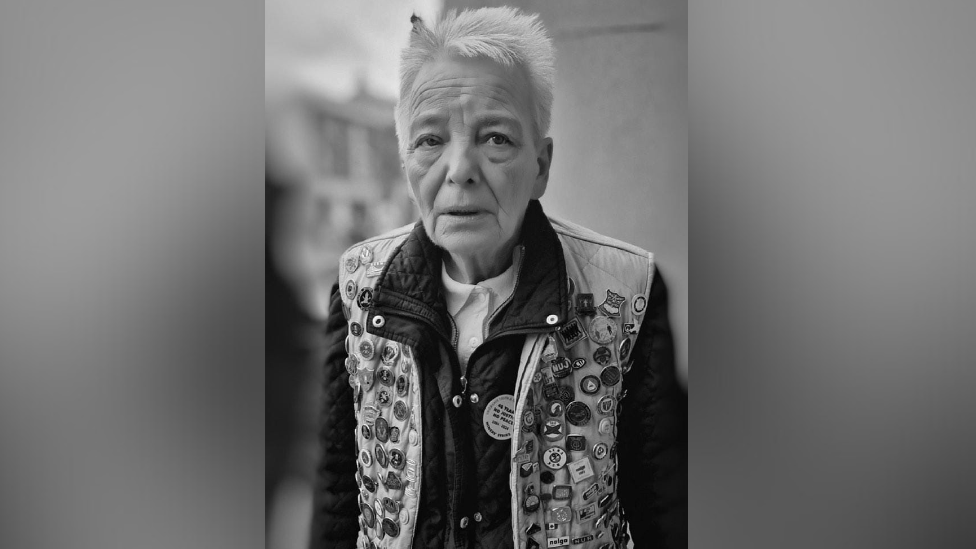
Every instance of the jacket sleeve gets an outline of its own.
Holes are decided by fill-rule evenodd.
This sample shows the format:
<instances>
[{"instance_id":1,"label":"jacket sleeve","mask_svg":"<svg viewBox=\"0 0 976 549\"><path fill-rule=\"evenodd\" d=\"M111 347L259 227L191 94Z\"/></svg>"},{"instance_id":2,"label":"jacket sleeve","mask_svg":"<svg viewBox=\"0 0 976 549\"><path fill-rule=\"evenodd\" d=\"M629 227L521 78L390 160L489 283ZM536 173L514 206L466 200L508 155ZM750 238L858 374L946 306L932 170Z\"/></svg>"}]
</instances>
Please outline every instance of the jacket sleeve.
<instances>
[{"instance_id":1,"label":"jacket sleeve","mask_svg":"<svg viewBox=\"0 0 976 549\"><path fill-rule=\"evenodd\" d=\"M648 547L673 549L687 548L687 395L677 382L672 337L667 315L668 304L665 283L655 268L646 311L634 348L632 368L624 377L623 386L626 395L621 402L621 411L618 421L619 495L636 549Z\"/></svg>"},{"instance_id":2,"label":"jacket sleeve","mask_svg":"<svg viewBox=\"0 0 976 549\"><path fill-rule=\"evenodd\" d=\"M349 376L345 369L345 342L347 326L338 285L333 285L326 331L326 341L319 439L320 460L316 473L310 549L343 549L355 547L358 531L358 488L355 478L356 471L355 418L352 389L348 381Z\"/></svg>"}]
</instances>

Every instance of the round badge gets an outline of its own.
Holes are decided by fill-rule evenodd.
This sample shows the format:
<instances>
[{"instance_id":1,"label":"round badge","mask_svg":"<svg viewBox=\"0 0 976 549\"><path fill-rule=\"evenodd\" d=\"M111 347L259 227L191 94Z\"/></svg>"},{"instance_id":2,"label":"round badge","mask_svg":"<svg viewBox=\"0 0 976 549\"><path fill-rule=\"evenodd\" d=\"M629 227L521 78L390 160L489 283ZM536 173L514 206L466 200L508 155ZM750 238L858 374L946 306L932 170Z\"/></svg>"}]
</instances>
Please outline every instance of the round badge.
<instances>
[{"instance_id":1,"label":"round badge","mask_svg":"<svg viewBox=\"0 0 976 549\"><path fill-rule=\"evenodd\" d=\"M609 348L602 346L594 350L593 357L595 362L599 365L604 366L609 363L612 359L612 354Z\"/></svg>"},{"instance_id":2,"label":"round badge","mask_svg":"<svg viewBox=\"0 0 976 549\"><path fill-rule=\"evenodd\" d=\"M549 484L555 481L555 476L553 472L549 471L542 471L540 474L540 481L544 484Z\"/></svg>"},{"instance_id":3,"label":"round badge","mask_svg":"<svg viewBox=\"0 0 976 549\"><path fill-rule=\"evenodd\" d=\"M358 358L354 355L350 355L346 357L345 363L346 369L349 375L352 376L356 374L358 369L359 362Z\"/></svg>"},{"instance_id":4,"label":"round badge","mask_svg":"<svg viewBox=\"0 0 976 549\"><path fill-rule=\"evenodd\" d=\"M545 421L543 425L543 436L549 441L556 441L562 439L564 435L564 424L560 419L552 418Z\"/></svg>"},{"instance_id":5,"label":"round badge","mask_svg":"<svg viewBox=\"0 0 976 549\"><path fill-rule=\"evenodd\" d=\"M559 417L563 415L565 406L561 400L557 400L550 402L547 407L548 415L554 417Z\"/></svg>"},{"instance_id":6,"label":"round badge","mask_svg":"<svg viewBox=\"0 0 976 549\"><path fill-rule=\"evenodd\" d=\"M400 431L399 427L391 427L390 429L389 442L395 443L399 442L400 438Z\"/></svg>"},{"instance_id":7,"label":"round badge","mask_svg":"<svg viewBox=\"0 0 976 549\"><path fill-rule=\"evenodd\" d=\"M590 395L592 395L598 392L600 388L600 380L596 376L592 375L587 375L581 380L580 384L580 388L583 393Z\"/></svg>"},{"instance_id":8,"label":"round badge","mask_svg":"<svg viewBox=\"0 0 976 549\"><path fill-rule=\"evenodd\" d=\"M392 449L389 456L390 460L390 465L396 469L401 470L405 465L405 457L402 451L398 449Z\"/></svg>"},{"instance_id":9,"label":"round badge","mask_svg":"<svg viewBox=\"0 0 976 549\"><path fill-rule=\"evenodd\" d=\"M368 527L373 527L375 523L375 516L373 508L365 502L360 505L362 515Z\"/></svg>"},{"instance_id":10,"label":"round badge","mask_svg":"<svg viewBox=\"0 0 976 549\"><path fill-rule=\"evenodd\" d=\"M399 355L399 351L396 342L390 342L387 343L384 347L382 352L381 359L383 363L389 365L393 365Z\"/></svg>"},{"instance_id":11,"label":"round badge","mask_svg":"<svg viewBox=\"0 0 976 549\"><path fill-rule=\"evenodd\" d=\"M612 414L616 404L615 400L612 396L608 395L600 399L597 405L597 410L600 414L607 415Z\"/></svg>"},{"instance_id":12,"label":"round badge","mask_svg":"<svg viewBox=\"0 0 976 549\"><path fill-rule=\"evenodd\" d=\"M387 407L391 405L393 400L391 392L386 389L383 389L378 392L377 396L377 400L380 405L384 407Z\"/></svg>"},{"instance_id":13,"label":"round badge","mask_svg":"<svg viewBox=\"0 0 976 549\"><path fill-rule=\"evenodd\" d=\"M413 352L412 348L408 345L404 345L402 349L402 353L404 357L409 359L413 359Z\"/></svg>"},{"instance_id":14,"label":"round badge","mask_svg":"<svg viewBox=\"0 0 976 549\"><path fill-rule=\"evenodd\" d=\"M566 418L568 422L576 426L582 426L590 422L591 414L589 407L581 401L574 401L569 404L566 409Z\"/></svg>"},{"instance_id":15,"label":"round badge","mask_svg":"<svg viewBox=\"0 0 976 549\"><path fill-rule=\"evenodd\" d=\"M620 368L615 365L611 365L604 368L600 374L600 378L604 385L611 387L615 385L620 381L621 375Z\"/></svg>"},{"instance_id":16,"label":"round badge","mask_svg":"<svg viewBox=\"0 0 976 549\"><path fill-rule=\"evenodd\" d=\"M376 460L377 464L384 468L388 467L389 461L388 455L383 447L380 443L376 443L374 450Z\"/></svg>"},{"instance_id":17,"label":"round badge","mask_svg":"<svg viewBox=\"0 0 976 549\"><path fill-rule=\"evenodd\" d=\"M363 464L368 467L372 464L372 457L368 450L363 449L360 453L360 458Z\"/></svg>"},{"instance_id":18,"label":"round badge","mask_svg":"<svg viewBox=\"0 0 976 549\"><path fill-rule=\"evenodd\" d=\"M639 315L643 313L646 308L647 303L646 298L642 295L637 295L632 298L632 307L635 314Z\"/></svg>"},{"instance_id":19,"label":"round badge","mask_svg":"<svg viewBox=\"0 0 976 549\"><path fill-rule=\"evenodd\" d=\"M611 433L613 426L613 421L609 418L604 418L600 421L598 429L601 434L607 435Z\"/></svg>"},{"instance_id":20,"label":"round badge","mask_svg":"<svg viewBox=\"0 0 976 549\"><path fill-rule=\"evenodd\" d=\"M400 511L399 515L399 519L400 523L405 524L409 524L409 514L406 508L402 508Z\"/></svg>"},{"instance_id":21,"label":"round badge","mask_svg":"<svg viewBox=\"0 0 976 549\"><path fill-rule=\"evenodd\" d=\"M358 337L362 336L363 332L362 326L357 322L352 322L350 326L350 331L353 336Z\"/></svg>"},{"instance_id":22,"label":"round badge","mask_svg":"<svg viewBox=\"0 0 976 549\"><path fill-rule=\"evenodd\" d=\"M382 367L378 369L376 374L381 384L388 386L392 386L395 380L395 376L393 372L390 368L386 367Z\"/></svg>"},{"instance_id":23,"label":"round badge","mask_svg":"<svg viewBox=\"0 0 976 549\"><path fill-rule=\"evenodd\" d=\"M400 360L400 370L405 374L409 373L412 365L412 360L407 358L404 353L404 360ZM404 347L405 349L409 347Z\"/></svg>"},{"instance_id":24,"label":"round badge","mask_svg":"<svg viewBox=\"0 0 976 549\"><path fill-rule=\"evenodd\" d=\"M406 396L409 383L405 375L401 375L397 377L395 384L396 388L396 394L401 397Z\"/></svg>"},{"instance_id":25,"label":"round badge","mask_svg":"<svg viewBox=\"0 0 976 549\"><path fill-rule=\"evenodd\" d=\"M393 413L395 418L402 421L406 420L409 414L406 404L401 400L397 400L393 407Z\"/></svg>"},{"instance_id":26,"label":"round badge","mask_svg":"<svg viewBox=\"0 0 976 549\"><path fill-rule=\"evenodd\" d=\"M615 324L605 316L595 316L590 322L588 328L588 332L591 339L597 343L603 345L612 342L616 334L617 328Z\"/></svg>"},{"instance_id":27,"label":"round badge","mask_svg":"<svg viewBox=\"0 0 976 549\"><path fill-rule=\"evenodd\" d=\"M367 491L371 493L375 492L376 488L376 483L372 476L367 475L362 477L363 486Z\"/></svg>"},{"instance_id":28,"label":"round badge","mask_svg":"<svg viewBox=\"0 0 976 549\"><path fill-rule=\"evenodd\" d=\"M543 460L546 466L552 469L561 469L566 463L567 459L567 455L566 451L558 447L551 447L544 452L543 456Z\"/></svg>"},{"instance_id":29,"label":"round badge","mask_svg":"<svg viewBox=\"0 0 976 549\"><path fill-rule=\"evenodd\" d=\"M626 360L627 356L628 356L631 349L632 344L632 340L629 338L625 338L621 343L619 349L619 360L622 361Z\"/></svg>"},{"instance_id":30,"label":"round badge","mask_svg":"<svg viewBox=\"0 0 976 549\"><path fill-rule=\"evenodd\" d=\"M345 259L345 268L348 273L354 273L358 268L360 264L358 256L350 256Z\"/></svg>"},{"instance_id":31,"label":"round badge","mask_svg":"<svg viewBox=\"0 0 976 549\"><path fill-rule=\"evenodd\" d=\"M559 393L558 398L565 405L575 400L575 391L573 387L574 386L564 385L559 387Z\"/></svg>"},{"instance_id":32,"label":"round badge","mask_svg":"<svg viewBox=\"0 0 976 549\"><path fill-rule=\"evenodd\" d=\"M533 375L532 382L537 384L541 382L542 378L542 373L538 371L536 371Z\"/></svg>"},{"instance_id":33,"label":"round badge","mask_svg":"<svg viewBox=\"0 0 976 549\"><path fill-rule=\"evenodd\" d=\"M571 361L565 357L556 357L551 363L551 369L554 376L558 379L564 378L571 374L573 369Z\"/></svg>"},{"instance_id":34,"label":"round badge","mask_svg":"<svg viewBox=\"0 0 976 549\"><path fill-rule=\"evenodd\" d=\"M413 446L415 446L419 445L419 436L417 431L413 430L411 430L408 435L408 439L409 443Z\"/></svg>"},{"instance_id":35,"label":"round badge","mask_svg":"<svg viewBox=\"0 0 976 549\"><path fill-rule=\"evenodd\" d=\"M595 459L600 460L604 459L608 453L608 447L606 443L601 442L595 445L592 450L592 454Z\"/></svg>"},{"instance_id":36,"label":"round badge","mask_svg":"<svg viewBox=\"0 0 976 549\"><path fill-rule=\"evenodd\" d=\"M389 435L389 425L387 420L383 417L379 417L375 420L374 429L376 438L381 442L387 442Z\"/></svg>"},{"instance_id":37,"label":"round badge","mask_svg":"<svg viewBox=\"0 0 976 549\"><path fill-rule=\"evenodd\" d=\"M373 357L375 349L373 343L368 339L360 342L359 349L360 353L365 360L369 360Z\"/></svg>"},{"instance_id":38,"label":"round badge","mask_svg":"<svg viewBox=\"0 0 976 549\"><path fill-rule=\"evenodd\" d=\"M540 499L537 495L533 494L527 496L523 502L523 506L524 510L528 513L532 513L538 510L540 503Z\"/></svg>"},{"instance_id":39,"label":"round badge","mask_svg":"<svg viewBox=\"0 0 976 549\"><path fill-rule=\"evenodd\" d=\"M346 283L344 287L344 294L347 299L351 300L355 298L358 290L358 286L355 280L350 279Z\"/></svg>"},{"instance_id":40,"label":"round badge","mask_svg":"<svg viewBox=\"0 0 976 549\"><path fill-rule=\"evenodd\" d=\"M384 517L385 513L381 500L377 498L374 502L374 509L377 519L380 520Z\"/></svg>"},{"instance_id":41,"label":"round badge","mask_svg":"<svg viewBox=\"0 0 976 549\"><path fill-rule=\"evenodd\" d=\"M391 537L397 537L400 532L400 528L394 521L389 518L383 518L383 530L385 534Z\"/></svg>"},{"instance_id":42,"label":"round badge","mask_svg":"<svg viewBox=\"0 0 976 549\"><path fill-rule=\"evenodd\" d=\"M530 432L533 430L536 423L535 420L535 415L532 410L526 410L523 414L522 419L522 423L521 427L524 432Z\"/></svg>"},{"instance_id":43,"label":"round badge","mask_svg":"<svg viewBox=\"0 0 976 549\"><path fill-rule=\"evenodd\" d=\"M363 246L360 251L359 259L363 264L367 264L372 262L373 258L373 254L371 249L367 246Z\"/></svg>"},{"instance_id":44,"label":"round badge","mask_svg":"<svg viewBox=\"0 0 976 549\"><path fill-rule=\"evenodd\" d=\"M514 429L515 421L515 400L513 395L509 394L503 394L494 398L485 408L483 416L483 426L487 433L493 438L497 440L507 440L511 438Z\"/></svg>"},{"instance_id":45,"label":"round badge","mask_svg":"<svg viewBox=\"0 0 976 549\"><path fill-rule=\"evenodd\" d=\"M369 425L364 424L362 425L361 426L361 433L364 439L369 441L372 437L372 431Z\"/></svg>"},{"instance_id":46,"label":"round badge","mask_svg":"<svg viewBox=\"0 0 976 549\"><path fill-rule=\"evenodd\" d=\"M399 508L398 502L387 496L383 498L382 502L386 513L397 515L399 511L398 506Z\"/></svg>"},{"instance_id":47,"label":"round badge","mask_svg":"<svg viewBox=\"0 0 976 549\"><path fill-rule=\"evenodd\" d=\"M370 288L362 288L357 299L357 303L361 309L365 310L369 308L372 302L373 296L373 290Z\"/></svg>"}]
</instances>

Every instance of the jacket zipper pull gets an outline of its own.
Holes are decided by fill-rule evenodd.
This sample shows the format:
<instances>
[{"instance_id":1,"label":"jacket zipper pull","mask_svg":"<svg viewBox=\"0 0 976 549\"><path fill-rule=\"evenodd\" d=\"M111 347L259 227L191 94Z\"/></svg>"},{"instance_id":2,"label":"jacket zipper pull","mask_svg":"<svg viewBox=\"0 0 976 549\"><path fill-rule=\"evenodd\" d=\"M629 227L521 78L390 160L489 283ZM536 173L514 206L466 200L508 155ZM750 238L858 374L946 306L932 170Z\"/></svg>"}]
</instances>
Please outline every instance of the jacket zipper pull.
<instances>
[{"instance_id":1,"label":"jacket zipper pull","mask_svg":"<svg viewBox=\"0 0 976 549\"><path fill-rule=\"evenodd\" d=\"M462 388L461 394L464 395L466 394L467 386L467 381L466 376L461 376L460 379L461 384Z\"/></svg>"}]
</instances>

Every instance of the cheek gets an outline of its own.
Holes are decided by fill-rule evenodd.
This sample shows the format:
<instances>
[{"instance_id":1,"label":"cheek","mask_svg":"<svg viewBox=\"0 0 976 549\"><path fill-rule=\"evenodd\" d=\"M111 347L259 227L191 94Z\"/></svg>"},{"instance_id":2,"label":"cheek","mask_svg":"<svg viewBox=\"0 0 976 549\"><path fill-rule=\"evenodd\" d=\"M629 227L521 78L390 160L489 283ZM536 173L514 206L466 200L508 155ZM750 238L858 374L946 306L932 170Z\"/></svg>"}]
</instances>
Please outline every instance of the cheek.
<instances>
[{"instance_id":1,"label":"cheek","mask_svg":"<svg viewBox=\"0 0 976 549\"><path fill-rule=\"evenodd\" d=\"M435 179L428 166L422 165L416 162L407 162L405 168L407 178L421 211L425 212L429 210L437 189L435 184L433 183Z\"/></svg>"}]
</instances>

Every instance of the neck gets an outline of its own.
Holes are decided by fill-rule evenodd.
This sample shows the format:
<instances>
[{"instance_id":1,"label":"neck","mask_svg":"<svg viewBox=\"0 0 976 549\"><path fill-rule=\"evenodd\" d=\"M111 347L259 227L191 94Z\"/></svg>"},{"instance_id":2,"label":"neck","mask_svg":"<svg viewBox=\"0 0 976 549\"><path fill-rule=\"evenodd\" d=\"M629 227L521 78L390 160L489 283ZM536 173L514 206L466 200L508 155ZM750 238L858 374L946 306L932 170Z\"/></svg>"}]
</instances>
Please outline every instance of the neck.
<instances>
[{"instance_id":1,"label":"neck","mask_svg":"<svg viewBox=\"0 0 976 549\"><path fill-rule=\"evenodd\" d=\"M514 244L505 247L495 253L488 256L482 255L464 255L452 253L445 254L443 258L448 275L455 281L467 284L475 284L497 276L504 272L512 263L512 256L514 248Z\"/></svg>"}]
</instances>

